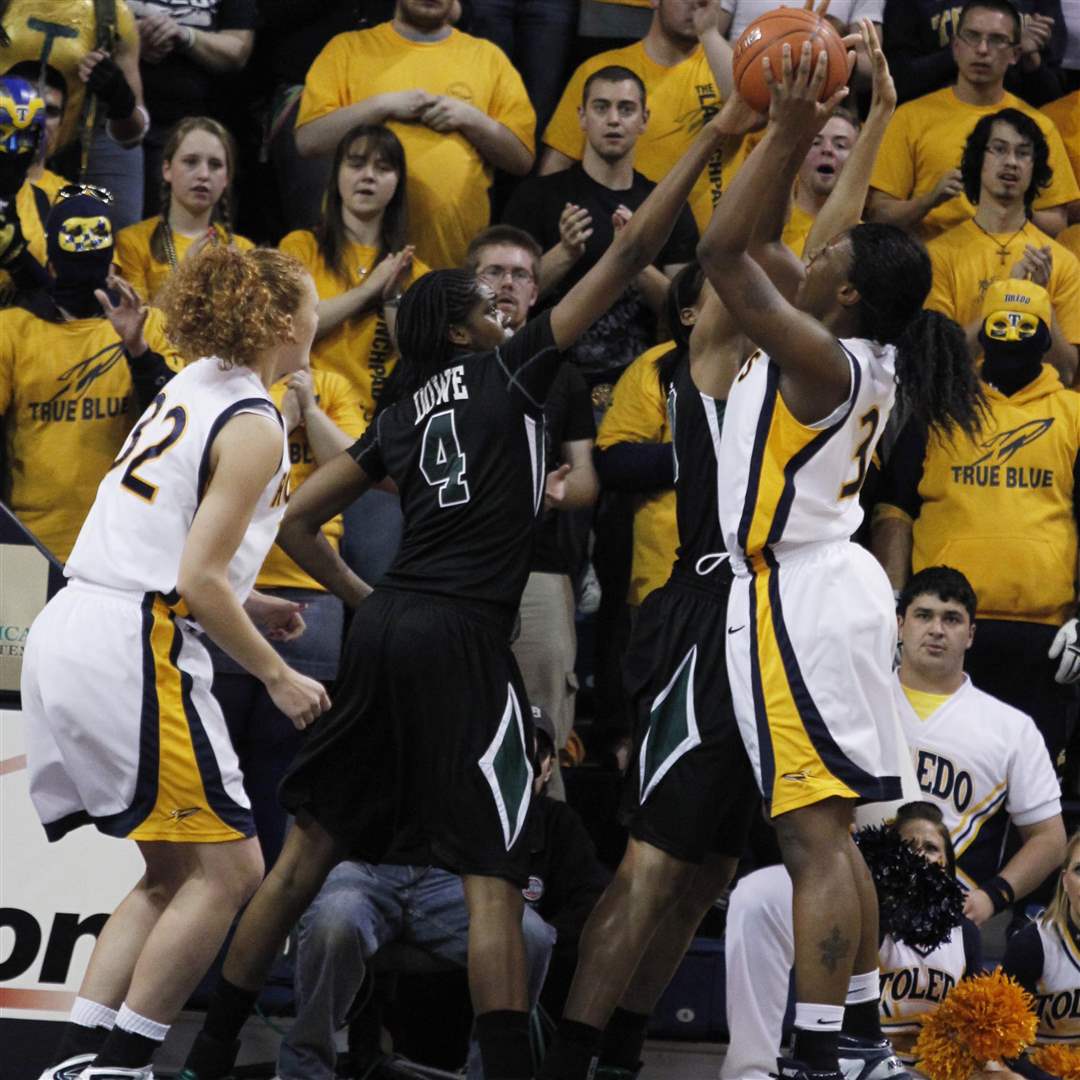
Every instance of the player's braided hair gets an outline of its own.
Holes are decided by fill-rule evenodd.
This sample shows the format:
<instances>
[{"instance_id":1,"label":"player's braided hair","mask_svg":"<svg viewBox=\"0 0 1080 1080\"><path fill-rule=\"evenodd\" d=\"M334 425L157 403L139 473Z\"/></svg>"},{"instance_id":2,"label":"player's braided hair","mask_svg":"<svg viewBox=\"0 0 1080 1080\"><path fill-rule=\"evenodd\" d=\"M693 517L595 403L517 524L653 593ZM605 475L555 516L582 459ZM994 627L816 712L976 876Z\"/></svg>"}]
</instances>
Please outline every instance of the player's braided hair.
<instances>
[{"instance_id":1,"label":"player's braided hair","mask_svg":"<svg viewBox=\"0 0 1080 1080\"><path fill-rule=\"evenodd\" d=\"M681 314L683 309L694 307L699 301L705 281L704 272L699 263L695 259L681 268L671 281L666 304L666 316L674 347L656 360L656 369L662 392L666 395L669 391L679 364L688 353L690 337L693 326L682 323Z\"/></svg>"},{"instance_id":2,"label":"player's braided hair","mask_svg":"<svg viewBox=\"0 0 1080 1080\"><path fill-rule=\"evenodd\" d=\"M922 308L930 290L932 278L930 259L923 245L904 231L888 224L870 223L856 226L850 234L853 256L850 280L859 293L857 336L896 346L897 405L901 416L910 416L948 436L957 428L973 437L978 431L985 413L985 398L969 354L964 333L951 318Z\"/></svg>"},{"instance_id":3,"label":"player's braided hair","mask_svg":"<svg viewBox=\"0 0 1080 1080\"><path fill-rule=\"evenodd\" d=\"M251 362L261 351L290 340L291 317L299 310L310 277L296 258L274 249L260 248L245 252L232 246L212 245L192 259L185 259L164 287L159 302L165 317L167 334L187 360L216 355L225 367Z\"/></svg>"},{"instance_id":4,"label":"player's braided hair","mask_svg":"<svg viewBox=\"0 0 1080 1080\"><path fill-rule=\"evenodd\" d=\"M221 197L212 209L211 222L222 226L228 243L232 239L233 193L237 156L235 140L226 127L210 117L195 116L182 118L171 130L164 145L162 161L171 162L185 137L193 131L203 131L218 138L224 150L228 180ZM150 251L155 262L166 263L168 258L165 236L165 225L168 221L171 202L171 188L169 183L162 178L161 187L161 207L159 220L150 236Z\"/></svg>"},{"instance_id":5,"label":"player's braided hair","mask_svg":"<svg viewBox=\"0 0 1080 1080\"><path fill-rule=\"evenodd\" d=\"M429 272L416 281L404 294L398 312L395 331L400 355L397 369L396 392L403 396L414 391L436 372L447 366L458 347L450 339L450 326L465 322L471 308L483 298L474 275L464 270L449 269Z\"/></svg>"}]
</instances>

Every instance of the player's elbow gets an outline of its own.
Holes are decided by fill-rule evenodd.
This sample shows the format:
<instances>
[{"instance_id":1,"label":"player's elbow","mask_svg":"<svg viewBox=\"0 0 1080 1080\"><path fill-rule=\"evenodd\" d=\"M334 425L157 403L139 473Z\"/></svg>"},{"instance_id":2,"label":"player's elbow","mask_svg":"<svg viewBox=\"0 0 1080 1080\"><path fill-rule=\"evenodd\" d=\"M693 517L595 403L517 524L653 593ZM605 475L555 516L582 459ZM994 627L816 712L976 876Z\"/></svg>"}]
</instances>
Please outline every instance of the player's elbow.
<instances>
[{"instance_id":1,"label":"player's elbow","mask_svg":"<svg viewBox=\"0 0 1080 1080\"><path fill-rule=\"evenodd\" d=\"M201 613L212 607L223 593L230 590L226 574L216 568L199 564L198 560L183 560L180 567L177 578L176 590L196 620L200 619Z\"/></svg>"},{"instance_id":2,"label":"player's elbow","mask_svg":"<svg viewBox=\"0 0 1080 1080\"><path fill-rule=\"evenodd\" d=\"M733 256L741 249L736 245L729 243L722 229L709 228L699 240L696 250L696 254L698 262L711 280L713 275L722 271Z\"/></svg>"}]
</instances>

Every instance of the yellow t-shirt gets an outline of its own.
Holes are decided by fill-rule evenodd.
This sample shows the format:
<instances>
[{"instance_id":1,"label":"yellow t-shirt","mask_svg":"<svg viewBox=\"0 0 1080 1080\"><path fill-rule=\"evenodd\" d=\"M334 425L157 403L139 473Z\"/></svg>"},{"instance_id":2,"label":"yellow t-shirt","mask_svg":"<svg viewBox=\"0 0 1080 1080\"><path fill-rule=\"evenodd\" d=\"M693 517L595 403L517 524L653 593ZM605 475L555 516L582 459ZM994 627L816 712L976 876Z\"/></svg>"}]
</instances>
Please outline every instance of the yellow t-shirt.
<instances>
[{"instance_id":1,"label":"yellow t-shirt","mask_svg":"<svg viewBox=\"0 0 1080 1080\"><path fill-rule=\"evenodd\" d=\"M2 497L19 518L58 559L65 562L96 494L97 485L110 467L137 416L130 371L116 332L104 317L54 323L39 318L20 307L0 311L0 413L4 418L6 462ZM151 311L144 331L147 343L178 371L184 363L165 339L161 312Z\"/></svg>"},{"instance_id":2,"label":"yellow t-shirt","mask_svg":"<svg viewBox=\"0 0 1080 1080\"><path fill-rule=\"evenodd\" d=\"M308 70L297 118L297 127L382 93L419 89L464 100L506 127L532 152L534 145L535 114L520 76L503 52L491 42L454 30L441 42L409 42L388 21L370 29L340 34L330 40ZM405 149L408 174L407 208L419 257L433 269L461 266L470 239L490 223L488 192L493 170L476 148L459 132L440 134L419 123L404 123L392 120L388 122Z\"/></svg>"},{"instance_id":3,"label":"yellow t-shirt","mask_svg":"<svg viewBox=\"0 0 1080 1080\"><path fill-rule=\"evenodd\" d=\"M790 213L782 234L782 240L798 257L802 258L809 233L814 224L815 218L811 216L796 204L792 203Z\"/></svg>"},{"instance_id":4,"label":"yellow t-shirt","mask_svg":"<svg viewBox=\"0 0 1080 1080\"><path fill-rule=\"evenodd\" d=\"M1075 179L1080 180L1080 89L1070 94L1047 104L1042 107L1043 113L1052 120L1061 136Z\"/></svg>"},{"instance_id":5,"label":"yellow t-shirt","mask_svg":"<svg viewBox=\"0 0 1080 1080\"><path fill-rule=\"evenodd\" d=\"M49 208L55 200L55 191L51 191L47 177L57 177L53 172L36 181L25 180L16 196L16 210L29 253L44 267L47 260L45 226L38 200L43 200ZM14 287L9 272L0 270L0 304L7 305L14 297Z\"/></svg>"},{"instance_id":6,"label":"yellow t-shirt","mask_svg":"<svg viewBox=\"0 0 1080 1080\"><path fill-rule=\"evenodd\" d=\"M960 101L950 86L903 104L890 121L876 159L870 182L872 187L902 201L929 192L943 172L959 167L966 140L980 118L1012 107L1030 116L1041 128L1049 145L1049 163L1053 169L1053 179L1034 204L1035 209L1053 208L1080 198L1080 189L1072 172L1061 136L1049 118L1007 91L998 103L990 106L975 106ZM974 216L975 209L965 195L960 194L932 210L923 218L918 231L925 241Z\"/></svg>"},{"instance_id":7,"label":"yellow t-shirt","mask_svg":"<svg viewBox=\"0 0 1080 1080\"><path fill-rule=\"evenodd\" d=\"M158 261L151 252L151 237L161 218L156 216L123 228L116 237L115 261L121 275L145 301L153 303L173 272L169 261ZM230 237L221 225L213 226L221 244L230 242L240 250L252 250L255 245L247 238L234 234ZM182 261L197 238L188 237L174 232L173 239L177 262Z\"/></svg>"},{"instance_id":8,"label":"yellow t-shirt","mask_svg":"<svg viewBox=\"0 0 1080 1080\"><path fill-rule=\"evenodd\" d=\"M585 81L593 73L609 65L623 66L637 74L646 86L648 123L635 148L634 167L651 181L660 182L706 124L719 111L722 101L703 49L699 45L687 59L671 67L658 64L647 55L643 41L625 47L601 53L583 62L573 74L543 135L543 143L575 160L582 160L585 142L578 113ZM718 151L691 191L689 203L700 231L705 228L724 189L737 154L728 163Z\"/></svg>"},{"instance_id":9,"label":"yellow t-shirt","mask_svg":"<svg viewBox=\"0 0 1080 1080\"><path fill-rule=\"evenodd\" d=\"M901 687L909 703L919 719L925 721L939 708L947 702L953 695L949 694L937 694L913 689L901 683Z\"/></svg>"},{"instance_id":10,"label":"yellow t-shirt","mask_svg":"<svg viewBox=\"0 0 1080 1080\"><path fill-rule=\"evenodd\" d=\"M64 77L68 92L57 145L58 150L63 147L76 135L82 111L85 87L77 72L80 60L96 46L94 0L11 0L3 17L3 27L10 40L9 44L0 46L0 72L5 72L18 63L28 60L40 63L47 48L46 61ZM124 0L116 0L116 30L123 50L129 53L138 48L138 35L133 15ZM47 24L55 24L59 30L46 30Z\"/></svg>"},{"instance_id":11,"label":"yellow t-shirt","mask_svg":"<svg viewBox=\"0 0 1080 1080\"><path fill-rule=\"evenodd\" d=\"M311 371L315 394L320 408L343 433L355 439L359 437L366 426L355 391L346 379L331 371ZM271 549L259 573L255 587L262 589L295 588L323 590L322 586L296 564L276 543ZM304 426L299 424L289 435L290 470L289 477L290 490L294 491L316 470L317 464L306 437ZM342 517L338 515L323 525L322 531L336 551L344 530ZM281 409L287 387L284 380L271 387L270 392L276 406Z\"/></svg>"},{"instance_id":12,"label":"yellow t-shirt","mask_svg":"<svg viewBox=\"0 0 1080 1080\"><path fill-rule=\"evenodd\" d=\"M611 404L601 422L596 441L597 448L604 450L618 443L668 443L672 441L665 396L661 387L656 366L657 359L673 347L673 342L669 341L653 347L636 358L625 371L615 385ZM634 515L631 578L627 598L630 605L639 606L648 594L665 583L670 575L678 545L675 493L674 489L639 497Z\"/></svg>"},{"instance_id":13,"label":"yellow t-shirt","mask_svg":"<svg viewBox=\"0 0 1080 1080\"><path fill-rule=\"evenodd\" d=\"M906 508L883 502L875 507L874 519L893 518L912 523L912 573L930 566L949 565L965 573L978 597L978 618L1059 625L1068 618L1076 598L1077 524L1074 515L1074 470L1080 448L1080 394L1063 387L1055 370L1045 363L1035 381L1008 397L983 383L990 415L974 442L960 432L951 441L932 434L920 462L897 460L906 449L903 437L894 449L891 467L915 468L917 503Z\"/></svg>"},{"instance_id":14,"label":"yellow t-shirt","mask_svg":"<svg viewBox=\"0 0 1080 1080\"><path fill-rule=\"evenodd\" d=\"M357 394L365 422L370 422L376 402L396 362L397 354L380 307L374 308L342 322L335 330L315 341L311 354L312 369L335 372L347 379ZM360 284L372 268L376 252L374 248L349 243L344 259L350 275L346 280L332 273L319 251L315 235L310 230L298 230L284 236L279 248L299 259L312 275L320 300L331 299ZM428 267L414 258L410 284L429 271Z\"/></svg>"},{"instance_id":15,"label":"yellow t-shirt","mask_svg":"<svg viewBox=\"0 0 1080 1080\"><path fill-rule=\"evenodd\" d=\"M1080 263L1074 255L1030 222L1026 223L1020 233L986 234L972 219L938 236L927 245L933 268L933 284L925 306L947 315L965 327L980 317L984 293L993 281L1007 279L1013 264L1022 257L1025 245L1051 246L1053 264L1048 289L1056 320L1067 341L1080 344ZM1003 259L1001 248L1007 249Z\"/></svg>"},{"instance_id":16,"label":"yellow t-shirt","mask_svg":"<svg viewBox=\"0 0 1080 1080\"><path fill-rule=\"evenodd\" d=\"M1080 223L1068 227L1056 236L1057 243L1073 254L1080 261Z\"/></svg>"},{"instance_id":17,"label":"yellow t-shirt","mask_svg":"<svg viewBox=\"0 0 1080 1080\"><path fill-rule=\"evenodd\" d=\"M40 188L46 192L49 198L50 204L55 202L61 189L71 183L69 179L46 168L43 168L40 175L30 181L35 186Z\"/></svg>"}]
</instances>

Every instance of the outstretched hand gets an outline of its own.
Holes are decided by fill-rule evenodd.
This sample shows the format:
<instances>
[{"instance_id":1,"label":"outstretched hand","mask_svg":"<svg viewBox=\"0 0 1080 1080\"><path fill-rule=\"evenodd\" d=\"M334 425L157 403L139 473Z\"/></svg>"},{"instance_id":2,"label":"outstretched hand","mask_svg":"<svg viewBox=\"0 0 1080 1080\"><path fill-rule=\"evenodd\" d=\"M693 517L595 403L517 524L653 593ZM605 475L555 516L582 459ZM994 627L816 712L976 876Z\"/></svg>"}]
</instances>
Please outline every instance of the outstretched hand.
<instances>
[{"instance_id":1,"label":"outstretched hand","mask_svg":"<svg viewBox=\"0 0 1080 1080\"><path fill-rule=\"evenodd\" d=\"M763 58L764 80L771 93L770 119L775 125L804 133L810 130L817 132L828 119L837 105L847 97L849 90L846 82L824 101L819 100L828 72L828 53L822 48L815 64L812 59L811 43L807 39L801 48L797 68L793 62L792 50L788 44L783 45L782 68L778 78L768 57ZM849 50L847 54L847 75L849 79L855 63L855 54Z\"/></svg>"},{"instance_id":2,"label":"outstretched hand","mask_svg":"<svg viewBox=\"0 0 1080 1080\"><path fill-rule=\"evenodd\" d=\"M108 319L119 336L123 346L131 357L141 356L148 347L143 333L150 309L131 285L118 275L113 274L106 280L107 288L118 296L118 302L114 304L105 290L95 290L95 296Z\"/></svg>"},{"instance_id":3,"label":"outstretched hand","mask_svg":"<svg viewBox=\"0 0 1080 1080\"><path fill-rule=\"evenodd\" d=\"M897 105L897 95L893 79L874 23L868 17L860 20L860 33L864 49L871 58L872 72L872 97L870 111L890 117Z\"/></svg>"}]
</instances>

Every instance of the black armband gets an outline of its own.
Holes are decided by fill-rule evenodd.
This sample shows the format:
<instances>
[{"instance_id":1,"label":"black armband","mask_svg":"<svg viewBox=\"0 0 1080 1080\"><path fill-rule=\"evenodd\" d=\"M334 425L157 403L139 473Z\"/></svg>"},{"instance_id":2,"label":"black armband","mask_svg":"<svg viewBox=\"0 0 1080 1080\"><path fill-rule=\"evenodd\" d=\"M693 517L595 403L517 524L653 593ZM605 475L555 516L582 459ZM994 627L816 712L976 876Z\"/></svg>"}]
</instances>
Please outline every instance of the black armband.
<instances>
[{"instance_id":1,"label":"black armband","mask_svg":"<svg viewBox=\"0 0 1080 1080\"><path fill-rule=\"evenodd\" d=\"M995 915L1015 902L1015 893L1011 884L999 874L978 887L989 896L992 902Z\"/></svg>"}]
</instances>

